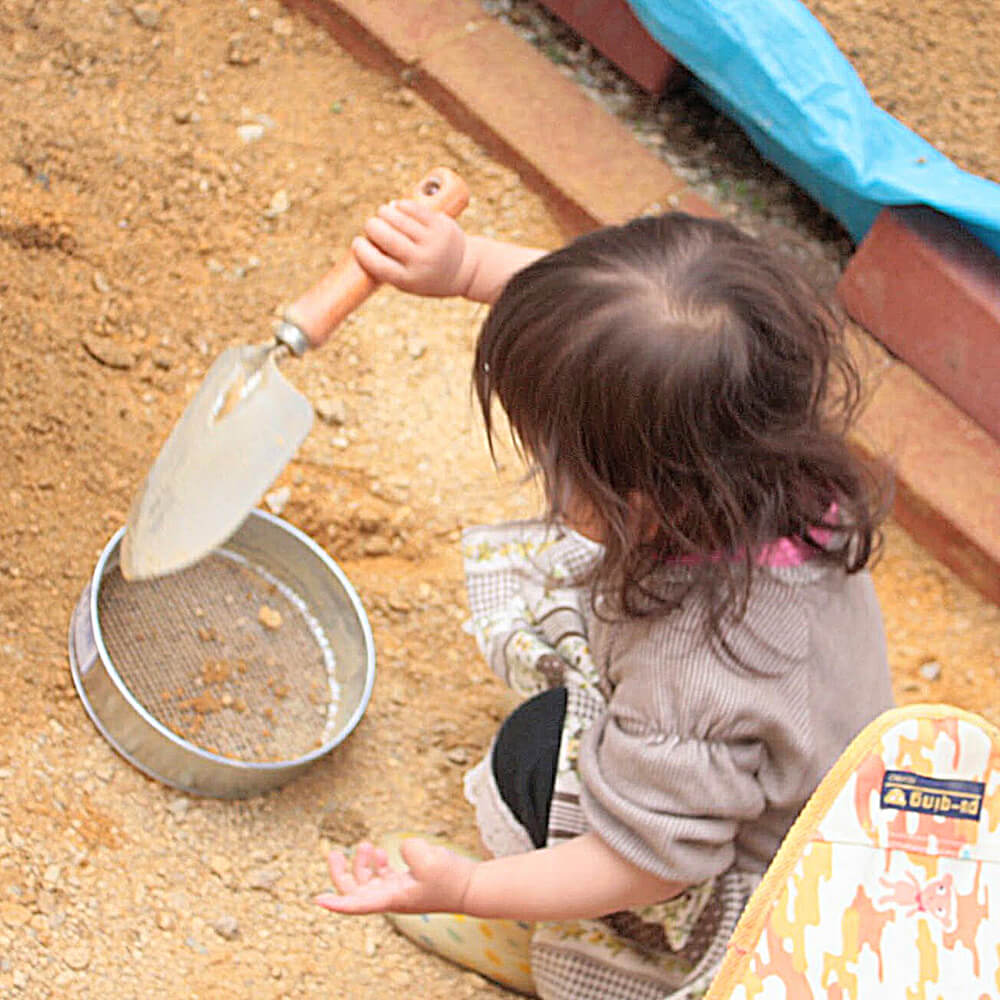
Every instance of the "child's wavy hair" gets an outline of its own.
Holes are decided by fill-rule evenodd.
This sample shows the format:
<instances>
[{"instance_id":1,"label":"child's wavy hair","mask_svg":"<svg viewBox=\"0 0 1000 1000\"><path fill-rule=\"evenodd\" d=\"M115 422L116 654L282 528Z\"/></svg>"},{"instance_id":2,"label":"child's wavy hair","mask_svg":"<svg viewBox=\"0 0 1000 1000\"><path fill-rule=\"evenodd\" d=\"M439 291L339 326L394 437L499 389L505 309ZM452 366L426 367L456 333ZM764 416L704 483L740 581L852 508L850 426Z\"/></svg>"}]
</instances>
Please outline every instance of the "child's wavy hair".
<instances>
[{"instance_id":1,"label":"child's wavy hair","mask_svg":"<svg viewBox=\"0 0 1000 1000\"><path fill-rule=\"evenodd\" d=\"M615 605L625 617L666 614L697 589L708 597L712 633L722 639L722 623L743 616L759 554L765 545L787 536L808 546L814 558L855 573L869 562L876 550L887 497L880 477L854 454L845 436L859 403L861 380L844 343L842 322L786 257L725 222L672 213L591 232L514 275L485 319L476 348L474 383L492 452L496 430L491 404L495 395L507 416L515 444L542 476L551 519L559 520L570 504L597 517L605 555L589 578L598 590L618 596ZM668 562L685 566L684 574L657 572Z\"/></svg>"}]
</instances>

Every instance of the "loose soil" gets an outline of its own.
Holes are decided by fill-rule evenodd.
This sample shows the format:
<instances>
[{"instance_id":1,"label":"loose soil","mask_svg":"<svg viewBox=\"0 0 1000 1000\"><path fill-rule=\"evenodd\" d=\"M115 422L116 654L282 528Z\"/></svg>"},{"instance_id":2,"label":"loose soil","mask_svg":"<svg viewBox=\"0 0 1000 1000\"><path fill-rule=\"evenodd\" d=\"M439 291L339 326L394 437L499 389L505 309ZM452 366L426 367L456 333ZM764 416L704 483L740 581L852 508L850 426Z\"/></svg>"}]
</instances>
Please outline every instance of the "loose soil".
<instances>
[{"instance_id":1,"label":"loose soil","mask_svg":"<svg viewBox=\"0 0 1000 1000\"><path fill-rule=\"evenodd\" d=\"M875 102L966 170L1000 183L1000 67L996 55L1000 48L1000 3L996 0L946 0L916 4L906 0L881 0L877 3L860 3L855 0L805 0L805 5L818 18L853 65Z\"/></svg>"},{"instance_id":2,"label":"loose soil","mask_svg":"<svg viewBox=\"0 0 1000 1000\"><path fill-rule=\"evenodd\" d=\"M317 405L317 426L280 481L275 507L328 550L355 584L371 618L380 664L370 709L348 742L280 792L243 802L193 799L146 778L116 755L90 723L72 687L65 648L69 615L156 452L213 358L227 345L268 338L281 305L314 282L377 205L411 186L430 165L445 162L466 176L474 195L465 219L469 229L552 248L565 239L536 195L399 83L356 66L323 32L271 1L157 6L12 0L0 15L0 115L0 429L5 447L0 472L0 648L8 672L0 706L0 994L30 997L398 997L500 997L497 987L414 949L380 918L333 918L310 901L326 884L324 850L401 827L445 834L472 848L476 837L461 791L462 774L484 750L509 701L460 627L466 615L457 542L461 525L533 513L538 498L517 483L519 469L505 454L494 471L468 398L468 360L481 310L465 302L418 301L384 289L351 318L322 354L286 364L286 373ZM884 605L899 699L949 701L1000 722L996 693L1000 616L892 524L876 579Z\"/></svg>"}]
</instances>

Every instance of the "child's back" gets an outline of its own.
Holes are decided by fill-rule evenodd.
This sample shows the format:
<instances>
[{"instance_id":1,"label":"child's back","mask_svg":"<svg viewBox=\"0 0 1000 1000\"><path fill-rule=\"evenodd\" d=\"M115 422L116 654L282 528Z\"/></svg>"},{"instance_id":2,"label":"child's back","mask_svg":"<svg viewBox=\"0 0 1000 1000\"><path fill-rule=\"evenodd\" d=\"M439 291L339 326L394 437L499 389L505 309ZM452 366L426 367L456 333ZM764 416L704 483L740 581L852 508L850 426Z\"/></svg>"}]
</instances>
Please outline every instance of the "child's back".
<instances>
[{"instance_id":1,"label":"child's back","mask_svg":"<svg viewBox=\"0 0 1000 1000\"><path fill-rule=\"evenodd\" d=\"M727 625L724 636L739 664L706 633L706 608L697 598L667 617L611 622L589 614L588 632L595 663L607 677L610 694L607 712L586 734L579 756L584 811L592 828L620 854L668 879L703 880L735 865L741 872L762 873L809 795L852 738L892 701L881 615L869 575L806 561L791 565L762 567L756 577L741 621Z\"/></svg>"}]
</instances>

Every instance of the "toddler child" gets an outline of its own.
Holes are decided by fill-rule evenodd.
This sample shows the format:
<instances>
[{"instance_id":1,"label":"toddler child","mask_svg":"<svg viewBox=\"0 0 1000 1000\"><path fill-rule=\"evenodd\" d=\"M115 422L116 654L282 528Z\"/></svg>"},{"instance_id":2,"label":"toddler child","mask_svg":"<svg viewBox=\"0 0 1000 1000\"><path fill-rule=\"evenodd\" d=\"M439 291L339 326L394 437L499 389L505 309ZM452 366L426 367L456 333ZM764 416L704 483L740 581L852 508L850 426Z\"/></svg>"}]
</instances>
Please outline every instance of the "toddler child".
<instances>
[{"instance_id":1,"label":"toddler child","mask_svg":"<svg viewBox=\"0 0 1000 1000\"><path fill-rule=\"evenodd\" d=\"M534 990L548 1000L694 997L710 982L740 912L804 802L852 738L892 702L882 622L867 566L875 548L880 511L877 486L844 439L858 401L859 382L834 315L785 258L725 222L672 213L597 230L550 254L467 234L451 219L407 200L383 205L352 249L373 277L419 295L459 295L492 305L476 345L473 380L491 444L497 431L492 403L499 401L517 445L542 478L548 509L545 520L469 530L465 550L474 629L491 666L529 698L503 724L485 761L466 780L490 860L476 861L420 837L403 842L403 869L372 843L329 858L334 887L319 902L337 912L453 913L536 922L530 951Z\"/></svg>"}]
</instances>

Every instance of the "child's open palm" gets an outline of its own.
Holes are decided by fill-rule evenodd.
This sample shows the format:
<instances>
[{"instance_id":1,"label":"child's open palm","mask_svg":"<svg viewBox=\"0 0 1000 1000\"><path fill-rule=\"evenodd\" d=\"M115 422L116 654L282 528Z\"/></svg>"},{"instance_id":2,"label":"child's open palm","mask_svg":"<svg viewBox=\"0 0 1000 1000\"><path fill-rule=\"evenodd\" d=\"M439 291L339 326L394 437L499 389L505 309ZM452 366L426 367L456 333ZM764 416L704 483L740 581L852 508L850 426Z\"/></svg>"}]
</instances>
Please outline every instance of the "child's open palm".
<instances>
[{"instance_id":1,"label":"child's open palm","mask_svg":"<svg viewBox=\"0 0 1000 1000\"><path fill-rule=\"evenodd\" d=\"M318 904L331 911L349 914L384 912L409 913L440 912L460 912L476 862L422 839L416 838L404 841L400 850L408 868L400 870L391 867L386 851L366 842L359 844L350 860L342 851L332 851L328 857L329 871L337 893L323 893L315 899Z\"/></svg>"}]
</instances>

